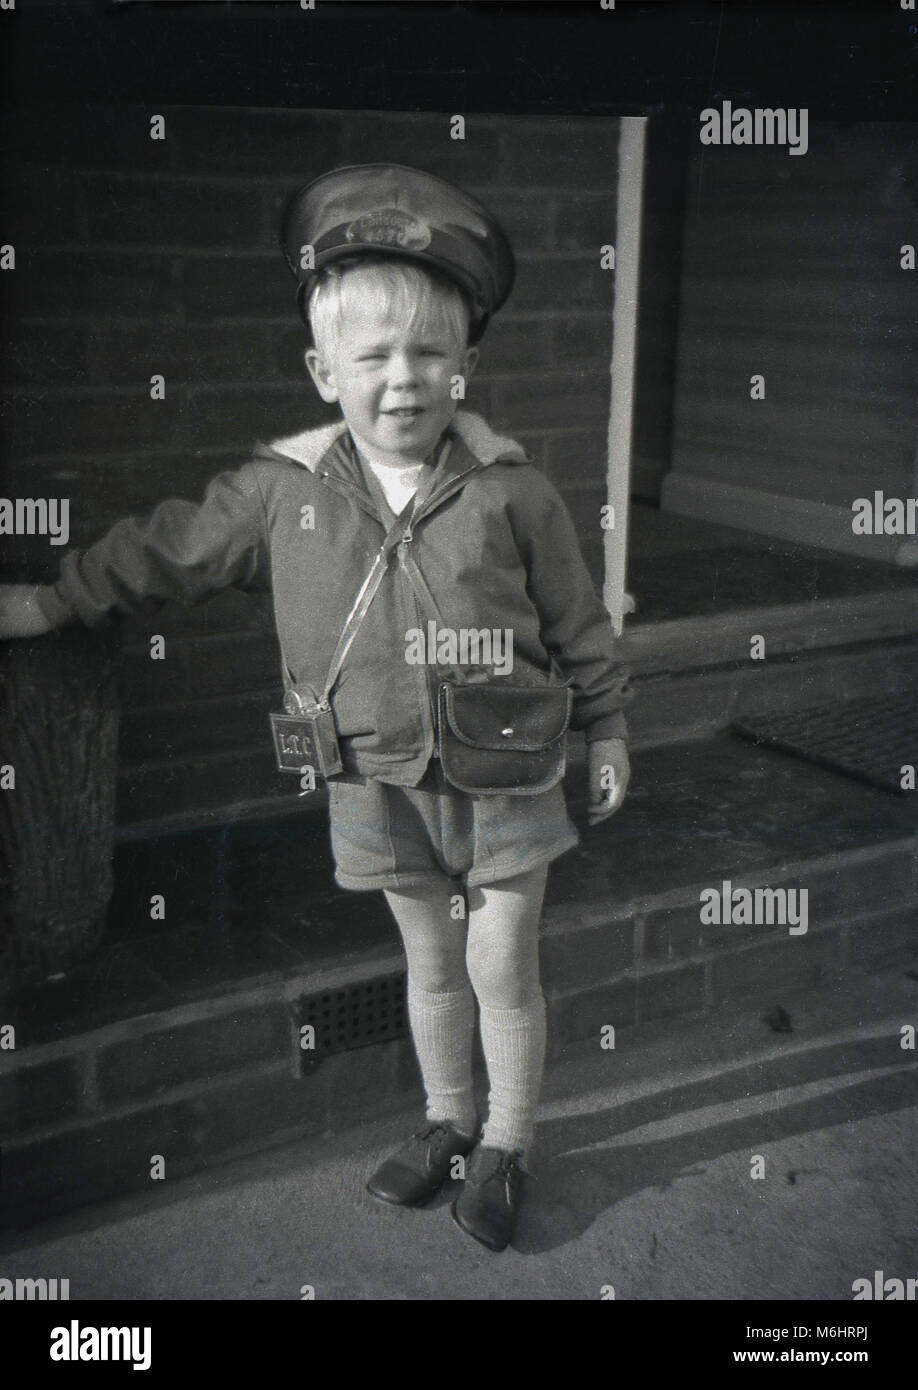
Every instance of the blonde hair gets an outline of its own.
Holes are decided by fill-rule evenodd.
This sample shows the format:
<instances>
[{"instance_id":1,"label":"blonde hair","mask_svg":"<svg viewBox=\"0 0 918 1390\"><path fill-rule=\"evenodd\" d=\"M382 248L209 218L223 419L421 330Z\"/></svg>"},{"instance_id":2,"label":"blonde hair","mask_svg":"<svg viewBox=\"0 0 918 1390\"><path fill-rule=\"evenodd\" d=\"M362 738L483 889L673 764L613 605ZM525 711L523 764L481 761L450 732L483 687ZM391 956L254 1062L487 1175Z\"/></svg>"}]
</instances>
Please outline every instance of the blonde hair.
<instances>
[{"instance_id":1,"label":"blonde hair","mask_svg":"<svg viewBox=\"0 0 918 1390\"><path fill-rule=\"evenodd\" d=\"M460 345L467 346L471 313L468 299L454 282L410 261L384 256L360 255L332 263L320 273L309 295L308 314L315 347L325 356L334 356L340 337L341 324L348 307L356 298L406 324L409 329L432 321L445 322ZM358 271L373 272L356 279Z\"/></svg>"}]
</instances>

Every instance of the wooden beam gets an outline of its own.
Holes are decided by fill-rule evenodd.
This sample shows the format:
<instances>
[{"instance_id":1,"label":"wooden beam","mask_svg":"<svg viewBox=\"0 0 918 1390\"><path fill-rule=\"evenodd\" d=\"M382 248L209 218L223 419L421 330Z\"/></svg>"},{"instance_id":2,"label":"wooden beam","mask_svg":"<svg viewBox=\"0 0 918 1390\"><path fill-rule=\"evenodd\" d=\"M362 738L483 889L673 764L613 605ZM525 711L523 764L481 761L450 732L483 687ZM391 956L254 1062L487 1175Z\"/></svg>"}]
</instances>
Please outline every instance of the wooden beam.
<instances>
[{"instance_id":1,"label":"wooden beam","mask_svg":"<svg viewBox=\"0 0 918 1390\"><path fill-rule=\"evenodd\" d=\"M620 122L615 257L615 287L611 373L611 401L608 428L607 502L612 508L613 527L603 532L605 574L603 596L616 636L622 633L625 613L634 607L624 588L625 581L630 484L637 315L646 125L646 117L623 117Z\"/></svg>"}]
</instances>

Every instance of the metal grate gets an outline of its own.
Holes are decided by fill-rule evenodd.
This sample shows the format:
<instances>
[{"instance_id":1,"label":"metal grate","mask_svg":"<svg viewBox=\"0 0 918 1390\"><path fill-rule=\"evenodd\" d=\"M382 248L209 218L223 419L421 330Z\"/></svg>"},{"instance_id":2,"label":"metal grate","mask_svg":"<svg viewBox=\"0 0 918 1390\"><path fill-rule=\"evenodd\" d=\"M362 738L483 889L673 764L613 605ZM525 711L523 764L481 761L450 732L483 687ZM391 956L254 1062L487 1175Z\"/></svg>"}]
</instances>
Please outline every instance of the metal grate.
<instances>
[{"instance_id":1,"label":"metal grate","mask_svg":"<svg viewBox=\"0 0 918 1390\"><path fill-rule=\"evenodd\" d=\"M910 692L903 695L854 700L804 710L780 717L748 716L733 722L734 730L757 743L764 743L894 793L905 794L900 781L902 766L918 762L918 693Z\"/></svg>"},{"instance_id":2,"label":"metal grate","mask_svg":"<svg viewBox=\"0 0 918 1390\"><path fill-rule=\"evenodd\" d=\"M406 972L378 977L340 988L300 997L299 1006L299 1026L312 1025L315 1030L314 1049L300 1049L301 1065L306 1068L317 1063L323 1056L407 1036L409 1032L406 995Z\"/></svg>"}]
</instances>

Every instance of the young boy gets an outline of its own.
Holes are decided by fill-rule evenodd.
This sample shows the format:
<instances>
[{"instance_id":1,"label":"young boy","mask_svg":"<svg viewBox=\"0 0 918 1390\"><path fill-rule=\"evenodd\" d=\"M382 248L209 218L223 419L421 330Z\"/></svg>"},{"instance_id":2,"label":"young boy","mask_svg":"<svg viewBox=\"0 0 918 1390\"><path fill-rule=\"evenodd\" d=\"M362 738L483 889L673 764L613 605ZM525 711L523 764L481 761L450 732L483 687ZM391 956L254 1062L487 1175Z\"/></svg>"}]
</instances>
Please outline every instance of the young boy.
<instances>
[{"instance_id":1,"label":"young boy","mask_svg":"<svg viewBox=\"0 0 918 1390\"><path fill-rule=\"evenodd\" d=\"M436 634L494 633L503 658L465 669L467 682L541 689L564 682L572 690L572 727L587 731L591 824L613 814L625 796L629 773L622 709L628 698L626 671L615 655L609 618L592 588L566 508L523 450L457 405L489 319L509 295L514 276L513 254L501 228L477 201L435 177L400 165L336 169L295 194L284 217L283 244L312 341L304 360L320 396L342 408L340 422L257 447L250 461L213 479L201 504L166 500L145 519L123 519L86 552L65 555L56 585L6 588L0 598L0 636L31 635L73 621L101 624L150 600L197 602L227 585L272 593L288 698L315 704L327 690L342 770L329 778L331 834L338 884L353 890L382 889L401 931L407 959L409 1020L427 1097L426 1124L370 1176L369 1192L390 1203L422 1203L443 1184L455 1155L470 1156L453 1219L488 1249L503 1250L513 1234L542 1076L547 1028L538 959L538 930L548 863L577 843L559 781L533 794L460 790L438 753L438 681L455 657L417 647L436 616ZM480 1133L470 1075L476 1001L490 1087L488 1116ZM369 604L358 605L372 571L378 582ZM465 897L468 917L455 913L456 894Z\"/></svg>"}]
</instances>

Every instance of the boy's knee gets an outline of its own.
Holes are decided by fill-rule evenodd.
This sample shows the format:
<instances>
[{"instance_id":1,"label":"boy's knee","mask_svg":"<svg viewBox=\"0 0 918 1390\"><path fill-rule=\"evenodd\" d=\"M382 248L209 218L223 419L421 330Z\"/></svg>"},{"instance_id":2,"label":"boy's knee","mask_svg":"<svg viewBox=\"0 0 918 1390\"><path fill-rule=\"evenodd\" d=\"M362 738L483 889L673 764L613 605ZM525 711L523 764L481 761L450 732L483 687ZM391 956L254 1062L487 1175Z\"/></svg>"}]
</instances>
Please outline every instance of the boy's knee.
<instances>
[{"instance_id":1,"label":"boy's knee","mask_svg":"<svg viewBox=\"0 0 918 1390\"><path fill-rule=\"evenodd\" d=\"M414 989L436 994L449 993L465 988L469 984L465 960L466 927L464 922L455 923L449 918L448 901L441 888L432 890L420 889L395 893L387 890L385 894L400 931L408 965L409 981Z\"/></svg>"},{"instance_id":2,"label":"boy's knee","mask_svg":"<svg viewBox=\"0 0 918 1390\"><path fill-rule=\"evenodd\" d=\"M434 993L450 993L468 987L469 983L463 943L453 943L429 941L422 944L415 942L410 948L406 946L409 980L412 987Z\"/></svg>"},{"instance_id":3,"label":"boy's knee","mask_svg":"<svg viewBox=\"0 0 918 1390\"><path fill-rule=\"evenodd\" d=\"M538 955L530 951L520 951L516 943L509 941L503 942L470 937L466 955L466 966L471 983L480 1002L493 1008L519 1008L530 1002L540 991Z\"/></svg>"},{"instance_id":4,"label":"boy's knee","mask_svg":"<svg viewBox=\"0 0 918 1390\"><path fill-rule=\"evenodd\" d=\"M544 998L538 981L511 979L486 979L472 985L480 1007L496 1010L511 1010L522 1009Z\"/></svg>"},{"instance_id":5,"label":"boy's knee","mask_svg":"<svg viewBox=\"0 0 918 1390\"><path fill-rule=\"evenodd\" d=\"M436 995L453 994L467 989L470 983L463 962L408 961L409 969L408 973L409 989L412 994L427 994Z\"/></svg>"}]
</instances>

